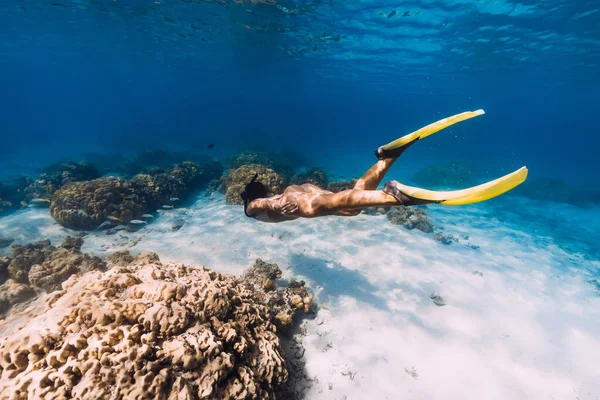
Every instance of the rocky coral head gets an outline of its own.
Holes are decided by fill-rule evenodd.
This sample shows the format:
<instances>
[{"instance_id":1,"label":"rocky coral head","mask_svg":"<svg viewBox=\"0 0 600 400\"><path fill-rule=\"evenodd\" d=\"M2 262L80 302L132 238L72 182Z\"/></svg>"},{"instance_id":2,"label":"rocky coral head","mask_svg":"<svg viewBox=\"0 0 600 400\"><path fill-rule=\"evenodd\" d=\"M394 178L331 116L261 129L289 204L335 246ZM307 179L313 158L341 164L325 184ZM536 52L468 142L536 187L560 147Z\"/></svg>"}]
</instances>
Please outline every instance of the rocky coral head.
<instances>
[{"instance_id":1,"label":"rocky coral head","mask_svg":"<svg viewBox=\"0 0 600 400\"><path fill-rule=\"evenodd\" d=\"M72 277L63 284L63 290L47 296L44 307L30 309L31 319L17 326L11 335L0 338L0 393L7 398L185 398L274 399L274 387L286 381L288 374L269 306L259 300L256 292L233 277L220 274L201 267L161 264L155 254L137 256L128 266ZM280 295L295 302L290 308L306 305L298 294ZM254 269L269 271L267 276L273 276L274 268L261 265ZM15 322L24 316L15 314Z\"/></svg>"},{"instance_id":2,"label":"rocky coral head","mask_svg":"<svg viewBox=\"0 0 600 400\"><path fill-rule=\"evenodd\" d=\"M241 195L244 191L247 184L257 175L256 181L261 183L266 190L266 195L261 197L266 197L281 193L284 189L284 179L278 173L271 169L257 164L251 164L242 166L234 170L230 170L227 175L223 180L222 190L226 192L226 202L229 204L244 204Z\"/></svg>"}]
</instances>

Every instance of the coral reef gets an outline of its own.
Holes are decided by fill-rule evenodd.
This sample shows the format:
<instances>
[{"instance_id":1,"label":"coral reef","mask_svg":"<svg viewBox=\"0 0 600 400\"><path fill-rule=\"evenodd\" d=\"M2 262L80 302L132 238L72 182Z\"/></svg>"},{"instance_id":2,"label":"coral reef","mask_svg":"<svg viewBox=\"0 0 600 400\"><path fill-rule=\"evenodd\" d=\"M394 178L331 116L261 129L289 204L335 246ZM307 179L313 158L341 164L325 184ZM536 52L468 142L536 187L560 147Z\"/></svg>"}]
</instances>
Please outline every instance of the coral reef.
<instances>
[{"instance_id":1,"label":"coral reef","mask_svg":"<svg viewBox=\"0 0 600 400\"><path fill-rule=\"evenodd\" d=\"M45 296L45 304L12 315L2 324L14 324L13 334L0 338L0 399L19 398L73 398L77 399L124 398L186 399L209 398L244 399L270 399L275 397L275 388L289 378L285 360L268 305L277 289L273 287L268 293L255 289L253 284L267 280L274 280L280 273L276 267L258 261L242 280L214 272L206 268L180 265L163 265L154 253L137 256L128 266L116 266L105 272L94 271L80 276L73 276L63 284L63 290ZM293 301L292 309L305 310L311 305L298 297L307 292L304 286L296 283L278 299L284 302ZM22 323L24 313L29 319ZM123 253L117 259L123 261Z\"/></svg>"},{"instance_id":2,"label":"coral reef","mask_svg":"<svg viewBox=\"0 0 600 400\"><path fill-rule=\"evenodd\" d=\"M458 161L435 166L428 167L421 170L414 175L413 179L419 186L431 188L447 188L460 189L475 185L477 183L475 179L476 175L471 167L462 162Z\"/></svg>"},{"instance_id":3,"label":"coral reef","mask_svg":"<svg viewBox=\"0 0 600 400\"><path fill-rule=\"evenodd\" d=\"M183 198L196 189L222 174L223 168L221 164L216 162L209 162L199 166L191 162L184 162L177 165L168 173L161 172L154 175L144 174L138 174L130 180L112 177L95 179L90 181L74 183L63 187L55 193L50 209L51 214L59 224L70 229L83 230L95 229L110 217L117 222L127 223L135 219L140 219L142 215L165 204L169 204L170 198Z\"/></svg>"},{"instance_id":4,"label":"coral reef","mask_svg":"<svg viewBox=\"0 0 600 400\"><path fill-rule=\"evenodd\" d=\"M7 312L11 307L17 304L28 300L35 296L36 292L32 287L26 284L20 283L12 279L9 279L0 286L0 316Z\"/></svg>"},{"instance_id":5,"label":"coral reef","mask_svg":"<svg viewBox=\"0 0 600 400\"><path fill-rule=\"evenodd\" d=\"M102 270L106 269L106 264L97 257L82 253L77 249L69 248L64 246L52 252L42 263L33 265L29 271L28 278L30 284L49 292L60 289L61 283L74 274L82 274L94 270Z\"/></svg>"},{"instance_id":6,"label":"coral reef","mask_svg":"<svg viewBox=\"0 0 600 400\"><path fill-rule=\"evenodd\" d=\"M52 165L44 169L41 175L24 190L24 200L28 202L35 198L40 198L51 199L55 192L60 188L68 183L86 181L98 178L100 174L96 167L86 162L75 163L73 162L66 162Z\"/></svg>"},{"instance_id":7,"label":"coral reef","mask_svg":"<svg viewBox=\"0 0 600 400\"><path fill-rule=\"evenodd\" d=\"M163 172L171 169L174 164L181 163L187 161L199 164L210 162L210 157L205 154L184 151L182 152L170 152L160 149L148 149L140 152L125 160L119 164L119 170L129 177L139 173L150 173Z\"/></svg>"},{"instance_id":8,"label":"coral reef","mask_svg":"<svg viewBox=\"0 0 600 400\"><path fill-rule=\"evenodd\" d=\"M242 284L252 287L261 299L261 302L269 307L272 319L277 327L281 329L286 329L292 326L293 318L300 311L308 313L312 304L313 295L308 292L304 281L298 282L292 279L286 287L279 290L274 290L276 286L276 280L281 278L282 272L276 263L267 263L258 258L253 265L243 275L240 280Z\"/></svg>"},{"instance_id":9,"label":"coral reef","mask_svg":"<svg viewBox=\"0 0 600 400\"><path fill-rule=\"evenodd\" d=\"M250 165L255 164L263 166L267 168L273 168L275 164L274 157L271 153L261 150L257 150L245 149L240 151L231 162L229 166L232 169L236 169L245 165Z\"/></svg>"},{"instance_id":10,"label":"coral reef","mask_svg":"<svg viewBox=\"0 0 600 400\"><path fill-rule=\"evenodd\" d=\"M244 191L245 185L252 179L255 174L258 174L257 181L265 185L269 196L282 193L285 187L283 178L272 169L263 166L258 164L252 164L248 165L244 165L234 170L229 170L226 176L222 180L220 188L220 192L225 192L226 196L226 202L229 204L243 204L240 194Z\"/></svg>"},{"instance_id":11,"label":"coral reef","mask_svg":"<svg viewBox=\"0 0 600 400\"><path fill-rule=\"evenodd\" d=\"M328 185L328 178L326 172L318 168L314 168L305 173L293 175L290 180L290 184L302 185L303 184L312 184L319 187L323 189L327 189Z\"/></svg>"},{"instance_id":12,"label":"coral reef","mask_svg":"<svg viewBox=\"0 0 600 400\"><path fill-rule=\"evenodd\" d=\"M43 263L44 261L56 248L51 245L50 241L46 239L38 242L26 245L16 245L12 247L10 258L11 260L7 269L9 276L17 282L28 283L28 275L29 271L33 265Z\"/></svg>"},{"instance_id":13,"label":"coral reef","mask_svg":"<svg viewBox=\"0 0 600 400\"><path fill-rule=\"evenodd\" d=\"M401 225L410 230L417 229L427 233L433 233L433 225L423 210L419 208L400 206L398 207L394 207L387 212L386 216L391 223L397 225Z\"/></svg>"},{"instance_id":14,"label":"coral reef","mask_svg":"<svg viewBox=\"0 0 600 400\"><path fill-rule=\"evenodd\" d=\"M149 207L144 196L137 196L134 184L120 178L108 177L84 182L77 182L59 189L55 194L50 207L50 213L59 224L67 228L79 230L87 230L96 228L109 217L118 218L121 222L138 218L147 211Z\"/></svg>"},{"instance_id":15,"label":"coral reef","mask_svg":"<svg viewBox=\"0 0 600 400\"><path fill-rule=\"evenodd\" d=\"M352 189L356 183L356 179L353 179L349 181L338 181L329 183L327 190L336 193L340 192L344 190Z\"/></svg>"},{"instance_id":16,"label":"coral reef","mask_svg":"<svg viewBox=\"0 0 600 400\"><path fill-rule=\"evenodd\" d=\"M49 240L43 240L39 242L26 245L16 245L12 247L11 256L0 257L0 292L4 293L4 304L0 313L7 311L8 307L21 300L17 301L13 299L21 299L34 293L33 286L48 292L60 289L61 283L75 273L81 274L93 270L102 270L106 269L106 264L98 258L79 252L84 241L80 238L74 238L68 236L59 248L52 246Z\"/></svg>"}]
</instances>

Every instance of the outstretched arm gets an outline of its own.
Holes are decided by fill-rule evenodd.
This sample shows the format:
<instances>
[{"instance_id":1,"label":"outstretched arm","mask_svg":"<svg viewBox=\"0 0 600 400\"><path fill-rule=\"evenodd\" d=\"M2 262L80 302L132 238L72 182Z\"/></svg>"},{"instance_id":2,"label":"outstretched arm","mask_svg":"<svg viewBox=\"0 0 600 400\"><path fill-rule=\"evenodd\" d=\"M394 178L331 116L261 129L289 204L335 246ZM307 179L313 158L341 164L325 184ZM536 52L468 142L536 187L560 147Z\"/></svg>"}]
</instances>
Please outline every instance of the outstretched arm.
<instances>
[{"instance_id":1,"label":"outstretched arm","mask_svg":"<svg viewBox=\"0 0 600 400\"><path fill-rule=\"evenodd\" d=\"M276 196L276 197L257 199L250 202L247 209L247 213L252 216L255 216L262 212L266 211L271 216L275 214L290 216L294 215L298 210L298 205L294 202L288 200L284 197Z\"/></svg>"}]
</instances>

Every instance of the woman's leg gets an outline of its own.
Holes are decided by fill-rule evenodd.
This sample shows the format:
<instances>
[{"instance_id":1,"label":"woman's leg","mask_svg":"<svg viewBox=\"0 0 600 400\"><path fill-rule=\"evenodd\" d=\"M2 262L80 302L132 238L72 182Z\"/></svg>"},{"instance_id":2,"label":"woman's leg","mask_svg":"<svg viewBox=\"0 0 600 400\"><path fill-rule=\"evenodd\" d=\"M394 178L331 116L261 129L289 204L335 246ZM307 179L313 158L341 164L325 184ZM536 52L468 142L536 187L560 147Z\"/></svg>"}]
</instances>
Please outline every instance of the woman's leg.
<instances>
[{"instance_id":1,"label":"woman's leg","mask_svg":"<svg viewBox=\"0 0 600 400\"><path fill-rule=\"evenodd\" d=\"M386 158L379 161L375 164L358 180L354 186L354 189L361 190L375 190L379 185L397 158Z\"/></svg>"},{"instance_id":2,"label":"woman's leg","mask_svg":"<svg viewBox=\"0 0 600 400\"><path fill-rule=\"evenodd\" d=\"M319 194L303 196L303 198L296 201L299 207L299 215L303 217L317 217L336 214L343 212L341 215L358 215L350 210L360 210L368 207L387 206L398 206L403 204L394 197L379 190L363 190L351 189L333 194Z\"/></svg>"}]
</instances>

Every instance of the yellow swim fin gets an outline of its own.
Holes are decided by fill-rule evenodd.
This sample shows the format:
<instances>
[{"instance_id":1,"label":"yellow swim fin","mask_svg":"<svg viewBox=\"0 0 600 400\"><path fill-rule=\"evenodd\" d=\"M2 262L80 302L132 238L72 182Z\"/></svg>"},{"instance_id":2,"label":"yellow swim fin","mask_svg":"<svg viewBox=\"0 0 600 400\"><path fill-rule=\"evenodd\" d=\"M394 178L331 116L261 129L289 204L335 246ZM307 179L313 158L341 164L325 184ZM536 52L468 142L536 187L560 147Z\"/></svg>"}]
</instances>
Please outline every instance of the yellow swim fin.
<instances>
[{"instance_id":1,"label":"yellow swim fin","mask_svg":"<svg viewBox=\"0 0 600 400\"><path fill-rule=\"evenodd\" d=\"M494 180L477 186L461 190L451 191L434 191L408 186L395 181L391 181L387 182L384 188L384 192L396 197L399 201L405 205L436 203L446 205L460 205L471 204L487 200L498 196L514 188L522 183L526 180L528 174L528 170L525 166L516 171Z\"/></svg>"},{"instance_id":2,"label":"yellow swim fin","mask_svg":"<svg viewBox=\"0 0 600 400\"><path fill-rule=\"evenodd\" d=\"M421 139L448 127L455 124L484 114L485 112L481 109L478 110L465 112L448 117L428 125L416 131L378 148L375 153L378 159L391 158L399 157L408 146Z\"/></svg>"}]
</instances>

